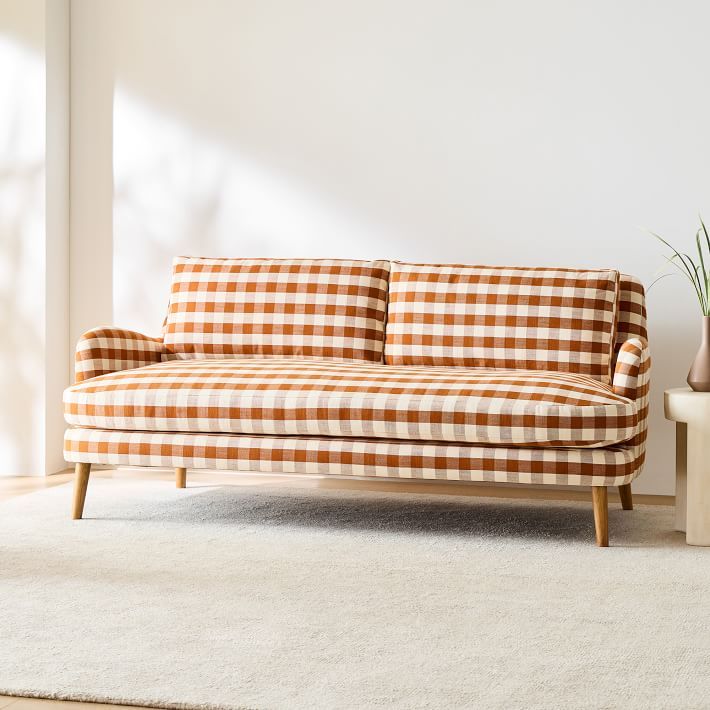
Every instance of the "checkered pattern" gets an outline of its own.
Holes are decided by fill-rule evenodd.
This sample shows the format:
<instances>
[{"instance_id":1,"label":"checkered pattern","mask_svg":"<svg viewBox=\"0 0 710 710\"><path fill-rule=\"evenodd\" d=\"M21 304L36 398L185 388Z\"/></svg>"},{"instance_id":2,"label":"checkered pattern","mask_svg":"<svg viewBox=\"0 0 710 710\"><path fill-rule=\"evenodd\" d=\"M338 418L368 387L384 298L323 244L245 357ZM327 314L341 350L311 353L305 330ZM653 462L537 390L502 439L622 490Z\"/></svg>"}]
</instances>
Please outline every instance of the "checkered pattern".
<instances>
[{"instance_id":1,"label":"checkered pattern","mask_svg":"<svg viewBox=\"0 0 710 710\"><path fill-rule=\"evenodd\" d=\"M385 359L386 364L498 368L571 372L590 376L609 384L619 295L619 275L617 271L589 271L448 265L415 265L393 262L391 269Z\"/></svg>"},{"instance_id":2,"label":"checkered pattern","mask_svg":"<svg viewBox=\"0 0 710 710\"><path fill-rule=\"evenodd\" d=\"M647 434L650 387L650 367L651 363L649 350L645 340L641 338L632 338L621 346L620 358L617 364L617 373L614 378L614 390L618 392L626 392L627 396L632 396L632 392L638 415L637 434L624 445L631 447L636 465L636 476L640 472L645 460L645 453ZM642 325L645 332L645 320ZM632 363L632 357L636 362Z\"/></svg>"},{"instance_id":3,"label":"checkered pattern","mask_svg":"<svg viewBox=\"0 0 710 710\"><path fill-rule=\"evenodd\" d=\"M70 388L65 393L65 417L71 425L104 429L350 437L376 437L412 440L517 445L598 447L622 442L634 436L637 424L636 404L612 392L611 388L588 376L560 373L403 367L305 360L233 360L173 361L99 377Z\"/></svg>"},{"instance_id":4,"label":"checkered pattern","mask_svg":"<svg viewBox=\"0 0 710 710\"><path fill-rule=\"evenodd\" d=\"M174 261L172 292L164 330L164 340L167 351L180 358L263 357L305 357L349 361L382 362L382 356L388 282L389 262L381 261L228 259L180 258Z\"/></svg>"},{"instance_id":5,"label":"checkered pattern","mask_svg":"<svg viewBox=\"0 0 710 710\"><path fill-rule=\"evenodd\" d=\"M634 277L622 274L620 282L620 302L615 353L616 353L613 386L614 392L635 401L638 413L638 432L629 443L639 446L639 457L643 460L647 429L650 389L650 376L651 360L647 337L646 314L644 288L640 281Z\"/></svg>"},{"instance_id":6,"label":"checkered pattern","mask_svg":"<svg viewBox=\"0 0 710 710\"><path fill-rule=\"evenodd\" d=\"M219 387L209 366L223 367L224 362L157 363L171 358L160 340L117 329L99 329L83 335L77 350L77 385L66 392L68 417L84 424L66 431L65 459L72 462L149 466L179 466L210 469L572 485L623 485L639 474L645 458L650 369L643 287L637 279L621 274L618 319L614 355L614 376L611 388L585 376L544 372L467 372L437 368L358 367L388 373L385 382L365 374L365 392L362 379L337 369L328 376L316 376L306 368L295 382L288 374L284 390L278 384L282 362L273 362L277 370L260 371L248 408L256 407L243 421L265 421L279 422L276 400L292 408L299 397L324 403L314 418L308 408L288 411L297 420L308 410L309 427L334 426L342 438L325 437L312 430L287 436L262 435L254 428L242 434L228 434L233 417L240 419L247 410L230 408L234 379L230 376ZM604 411L605 423L562 426L572 439L586 431L577 448L556 448L542 443L553 407L577 413L580 409ZM346 423L358 420L347 412L358 397L387 438L349 432ZM108 430L86 426L144 425L146 421L175 422L196 429L193 433ZM513 422L522 423L522 431L533 432L534 445L489 445L490 440L505 439L504 430ZM603 441L632 433L623 443L600 448L590 443L597 428ZM459 407L461 401L499 403L484 410L485 418L473 423L482 410ZM194 367L191 384L169 372L171 367ZM490 427L492 435L481 435L486 445L458 441ZM203 421L218 422L218 433L200 433ZM430 420L420 418L421 408L411 402L428 401ZM438 440L442 431L453 432L454 443ZM415 375L415 382L401 381L401 372ZM520 433L511 432L508 441L521 441ZM425 441L404 441L401 437L419 436ZM630 433L628 415L633 408L634 422ZM160 406L176 407L176 417ZM506 421L493 419L502 413L512 418ZM155 386L146 388L146 382L156 376ZM172 377L180 386L164 386ZM427 372L431 381L416 381ZM131 368L142 368L137 372L119 372ZM317 369L328 363L312 363Z\"/></svg>"},{"instance_id":7,"label":"checkered pattern","mask_svg":"<svg viewBox=\"0 0 710 710\"><path fill-rule=\"evenodd\" d=\"M619 303L616 336L616 353L622 344L632 337L639 337L644 343L648 341L646 318L645 295L643 284L635 277L620 273Z\"/></svg>"},{"instance_id":8,"label":"checkered pattern","mask_svg":"<svg viewBox=\"0 0 710 710\"><path fill-rule=\"evenodd\" d=\"M98 376L123 370L137 368L159 362L165 351L161 340L131 331L113 328L99 328L84 333L78 341L75 356L75 382L79 383Z\"/></svg>"},{"instance_id":9,"label":"checkered pattern","mask_svg":"<svg viewBox=\"0 0 710 710\"><path fill-rule=\"evenodd\" d=\"M613 389L615 393L633 400L637 395L637 387L641 369L641 364L647 345L640 338L633 338L624 342L620 348L617 356L613 380Z\"/></svg>"},{"instance_id":10,"label":"checkered pattern","mask_svg":"<svg viewBox=\"0 0 710 710\"><path fill-rule=\"evenodd\" d=\"M332 475L569 485L620 485L628 483L638 474L642 461L633 447L623 446L601 449L556 449L491 447L434 443L391 441L379 439L349 439L249 436L205 434L172 434L145 432L126 432L89 429L68 429L65 438L66 461L139 466L162 466L217 470Z\"/></svg>"}]
</instances>

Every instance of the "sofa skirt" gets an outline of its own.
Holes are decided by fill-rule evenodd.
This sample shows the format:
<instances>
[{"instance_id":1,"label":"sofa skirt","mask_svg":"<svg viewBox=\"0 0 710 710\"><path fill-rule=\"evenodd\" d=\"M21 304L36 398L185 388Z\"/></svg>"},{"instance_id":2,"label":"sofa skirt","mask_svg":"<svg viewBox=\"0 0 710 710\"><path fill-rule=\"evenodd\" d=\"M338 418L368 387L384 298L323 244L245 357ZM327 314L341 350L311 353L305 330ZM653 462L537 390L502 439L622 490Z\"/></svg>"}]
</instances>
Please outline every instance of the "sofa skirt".
<instances>
[{"instance_id":1,"label":"sofa skirt","mask_svg":"<svg viewBox=\"0 0 710 710\"><path fill-rule=\"evenodd\" d=\"M179 467L224 471L309 474L387 478L477 481L585 486L592 485L626 485L640 473L644 457L644 447L619 445L605 448L567 448L483 446L379 439L233 435L117 431L85 428L71 428L65 433L64 454L67 462L133 466Z\"/></svg>"}]
</instances>

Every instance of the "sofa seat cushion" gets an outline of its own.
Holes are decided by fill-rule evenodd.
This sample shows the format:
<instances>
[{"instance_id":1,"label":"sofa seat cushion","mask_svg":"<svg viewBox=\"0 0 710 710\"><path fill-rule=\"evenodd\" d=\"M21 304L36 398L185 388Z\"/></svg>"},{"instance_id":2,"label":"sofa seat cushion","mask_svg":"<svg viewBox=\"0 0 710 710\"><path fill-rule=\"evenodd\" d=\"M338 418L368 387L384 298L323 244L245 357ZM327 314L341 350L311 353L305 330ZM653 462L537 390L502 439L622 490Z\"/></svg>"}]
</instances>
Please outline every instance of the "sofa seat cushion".
<instances>
[{"instance_id":1,"label":"sofa seat cushion","mask_svg":"<svg viewBox=\"0 0 710 710\"><path fill-rule=\"evenodd\" d=\"M171 361L96 377L65 390L65 418L70 425L111 430L349 437L379 437L393 439L503 445L592 447L609 446L629 439L635 434L638 415L635 404L592 377L555 372L393 366L306 360L243 359Z\"/></svg>"}]
</instances>

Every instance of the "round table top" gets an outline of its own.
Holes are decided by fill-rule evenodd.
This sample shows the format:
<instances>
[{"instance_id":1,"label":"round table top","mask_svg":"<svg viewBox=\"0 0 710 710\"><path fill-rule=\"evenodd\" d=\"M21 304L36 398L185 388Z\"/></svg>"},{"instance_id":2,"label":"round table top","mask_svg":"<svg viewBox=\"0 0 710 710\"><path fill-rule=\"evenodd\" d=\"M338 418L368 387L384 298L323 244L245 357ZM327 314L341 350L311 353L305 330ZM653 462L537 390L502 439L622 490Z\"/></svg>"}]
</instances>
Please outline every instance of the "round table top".
<instances>
[{"instance_id":1,"label":"round table top","mask_svg":"<svg viewBox=\"0 0 710 710\"><path fill-rule=\"evenodd\" d=\"M701 422L705 425L710 423L710 392L695 392L689 387L666 389L664 395L664 411L666 419L674 421L687 423L694 422Z\"/></svg>"}]
</instances>

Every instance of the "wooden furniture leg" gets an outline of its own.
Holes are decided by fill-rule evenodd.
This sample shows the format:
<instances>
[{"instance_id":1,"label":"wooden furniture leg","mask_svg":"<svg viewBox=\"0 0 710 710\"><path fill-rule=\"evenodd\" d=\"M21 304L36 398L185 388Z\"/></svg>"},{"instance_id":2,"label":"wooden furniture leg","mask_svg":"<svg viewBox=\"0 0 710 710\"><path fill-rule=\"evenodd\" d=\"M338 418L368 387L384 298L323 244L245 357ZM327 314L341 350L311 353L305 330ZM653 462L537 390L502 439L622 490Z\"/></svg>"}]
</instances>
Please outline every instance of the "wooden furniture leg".
<instances>
[{"instance_id":1,"label":"wooden furniture leg","mask_svg":"<svg viewBox=\"0 0 710 710\"><path fill-rule=\"evenodd\" d=\"M633 510L633 505L631 485L630 483L618 487L619 493L620 498L623 510Z\"/></svg>"},{"instance_id":2,"label":"wooden furniture leg","mask_svg":"<svg viewBox=\"0 0 710 710\"><path fill-rule=\"evenodd\" d=\"M187 469L182 467L175 467L176 481L176 488L186 488L186 481Z\"/></svg>"},{"instance_id":3,"label":"wooden furniture leg","mask_svg":"<svg viewBox=\"0 0 710 710\"><path fill-rule=\"evenodd\" d=\"M75 470L73 509L72 518L75 520L82 518L86 494L91 468L91 463L76 463Z\"/></svg>"},{"instance_id":4,"label":"wooden furniture leg","mask_svg":"<svg viewBox=\"0 0 710 710\"><path fill-rule=\"evenodd\" d=\"M592 494L594 515L596 539L597 546L602 547L609 547L608 528L608 498L606 486L592 486Z\"/></svg>"}]
</instances>

